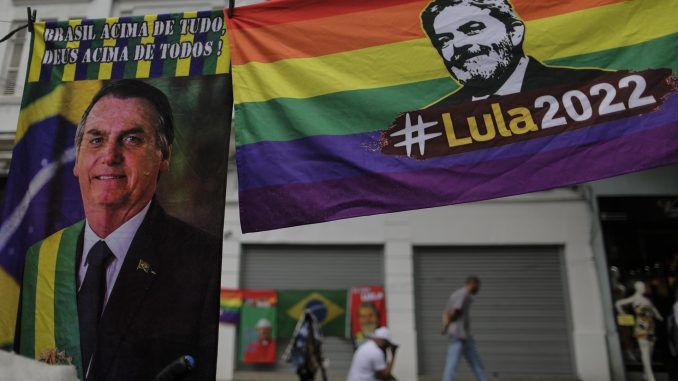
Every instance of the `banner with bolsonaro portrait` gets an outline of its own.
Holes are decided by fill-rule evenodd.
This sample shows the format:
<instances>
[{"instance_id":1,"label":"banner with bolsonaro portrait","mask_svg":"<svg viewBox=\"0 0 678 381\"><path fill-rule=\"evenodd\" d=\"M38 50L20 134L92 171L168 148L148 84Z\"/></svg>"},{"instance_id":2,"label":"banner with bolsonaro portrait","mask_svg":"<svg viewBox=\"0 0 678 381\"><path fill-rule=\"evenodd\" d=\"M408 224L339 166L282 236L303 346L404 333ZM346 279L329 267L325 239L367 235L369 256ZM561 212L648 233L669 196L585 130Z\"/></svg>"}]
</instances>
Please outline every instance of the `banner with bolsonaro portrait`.
<instances>
[{"instance_id":1,"label":"banner with bolsonaro portrait","mask_svg":"<svg viewBox=\"0 0 678 381\"><path fill-rule=\"evenodd\" d=\"M470 202L548 189L678 162L678 99L675 74L678 70L678 27L674 15L678 13L678 2L670 0L586 0L545 1L519 0L278 0L238 8L227 21L232 52L241 222L244 233L367 215Z\"/></svg>"},{"instance_id":2,"label":"banner with bolsonaro portrait","mask_svg":"<svg viewBox=\"0 0 678 381\"><path fill-rule=\"evenodd\" d=\"M232 100L228 42L221 10L173 14L87 19L34 23L31 54L8 182L1 214L0 241L0 341L24 355L50 363L75 364L81 379L154 379L157 373L182 356L195 379L215 378L221 263L221 245Z\"/></svg>"}]
</instances>

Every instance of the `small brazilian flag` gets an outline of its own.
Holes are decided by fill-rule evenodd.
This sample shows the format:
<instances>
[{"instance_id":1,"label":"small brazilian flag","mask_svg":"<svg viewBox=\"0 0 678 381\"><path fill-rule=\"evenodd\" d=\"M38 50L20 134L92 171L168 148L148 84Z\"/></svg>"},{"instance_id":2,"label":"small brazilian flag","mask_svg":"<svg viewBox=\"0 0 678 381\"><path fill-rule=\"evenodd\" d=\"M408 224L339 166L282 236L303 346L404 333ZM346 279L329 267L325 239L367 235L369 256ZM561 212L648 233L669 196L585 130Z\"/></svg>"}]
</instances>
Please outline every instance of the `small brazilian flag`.
<instances>
[{"instance_id":1,"label":"small brazilian flag","mask_svg":"<svg viewBox=\"0 0 678 381\"><path fill-rule=\"evenodd\" d=\"M278 317L279 337L284 338L291 338L298 320L303 314L305 310L309 310L314 314L321 326L323 335L328 336L348 337L347 312L347 290L344 289L340 290L278 290Z\"/></svg>"}]
</instances>

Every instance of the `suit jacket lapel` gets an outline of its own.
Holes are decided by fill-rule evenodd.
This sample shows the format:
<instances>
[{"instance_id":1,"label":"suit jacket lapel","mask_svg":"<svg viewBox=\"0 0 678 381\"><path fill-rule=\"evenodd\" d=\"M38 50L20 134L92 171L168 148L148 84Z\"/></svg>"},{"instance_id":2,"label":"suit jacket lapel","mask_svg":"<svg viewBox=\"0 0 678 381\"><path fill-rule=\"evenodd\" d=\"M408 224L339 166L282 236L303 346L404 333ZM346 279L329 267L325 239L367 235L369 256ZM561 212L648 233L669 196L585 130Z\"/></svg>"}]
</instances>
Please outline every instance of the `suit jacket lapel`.
<instances>
[{"instance_id":1,"label":"suit jacket lapel","mask_svg":"<svg viewBox=\"0 0 678 381\"><path fill-rule=\"evenodd\" d=\"M99 342L96 355L95 364L98 374L105 375L115 357L120 340L124 338L157 275L159 262L156 253L157 242L161 240L162 228L164 213L154 200L142 224L134 237L117 278L101 319L99 331Z\"/></svg>"}]
</instances>

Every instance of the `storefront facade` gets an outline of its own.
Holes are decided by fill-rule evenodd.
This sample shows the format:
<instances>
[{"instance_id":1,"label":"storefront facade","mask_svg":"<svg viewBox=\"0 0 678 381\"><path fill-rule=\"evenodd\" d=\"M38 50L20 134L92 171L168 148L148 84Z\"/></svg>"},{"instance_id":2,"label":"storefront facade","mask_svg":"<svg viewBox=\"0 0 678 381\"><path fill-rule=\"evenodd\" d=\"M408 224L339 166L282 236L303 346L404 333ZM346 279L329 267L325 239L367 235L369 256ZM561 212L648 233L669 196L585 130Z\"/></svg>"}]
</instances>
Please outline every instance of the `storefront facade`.
<instances>
[{"instance_id":1,"label":"storefront facade","mask_svg":"<svg viewBox=\"0 0 678 381\"><path fill-rule=\"evenodd\" d=\"M400 347L394 373L402 380L437 380L444 360L445 338L438 334L439 316L447 297L469 275L479 275L484 282L473 311L474 329L491 378L504 380L534 377L546 380L634 380L642 370L639 347L629 325L619 327L614 302L629 296L637 280L645 283L651 300L666 320L670 304L675 302L675 254L677 250L678 167L668 167L572 187L477 203L361 218L246 235L240 234L235 161L229 163L228 191L223 244L222 286L226 288L344 288L369 284L386 286L388 322ZM181 2L177 1L53 0L33 2L40 18L102 17L225 7L226 1ZM263 369L243 366L236 361L237 329L229 325L220 326L218 380L250 379L271 380L295 379L290 366L282 363ZM0 98L0 177L6 176L19 109L22 84L20 80L11 86L4 84ZM352 344L344 339L330 338L325 349L330 361L331 380L343 380L350 360ZM0 61L3 77L12 70L25 71L28 49L19 35L10 43L0 45ZM661 336L665 326L657 322L652 364L658 378L668 375L668 334ZM0 0L7 19L19 21L25 19L25 1ZM10 30L10 25L1 24L0 35Z\"/></svg>"},{"instance_id":2,"label":"storefront facade","mask_svg":"<svg viewBox=\"0 0 678 381\"><path fill-rule=\"evenodd\" d=\"M590 241L594 213L581 187L567 188L479 203L368 217L245 235L239 233L236 184L234 180L228 186L222 281L224 287L249 287L247 270L252 248L274 251L324 247L351 247L380 248L384 268L372 270L382 274L386 292L389 325L401 346L395 368L400 380L430 380L439 378L444 361L445 338L438 334L440 313L449 294L462 285L466 275L479 275L484 281L473 312L475 332L490 376L504 380L534 378L558 380L611 380L611 370L607 348L601 285ZM220 378L283 380L290 379L291 369L279 368L260 379L238 364L233 354L237 347L236 327L222 325L220 335ZM342 380L346 371L342 354L335 349L326 348L331 364L334 356L340 363L330 367L331 380ZM332 269L333 261L315 263L324 271ZM535 364L534 355L539 356L541 366ZM373 263L365 253L365 263ZM276 284L266 283L267 287L277 288Z\"/></svg>"},{"instance_id":3,"label":"storefront facade","mask_svg":"<svg viewBox=\"0 0 678 381\"><path fill-rule=\"evenodd\" d=\"M609 330L611 358L618 378L624 377L628 380L654 377L658 379L678 380L675 330L671 330L670 319L675 319L678 285L678 170L674 167L666 167L592 183L599 220L596 247L599 260L607 265L599 269L601 279L607 278L607 289L603 290L607 309L606 321Z\"/></svg>"}]
</instances>

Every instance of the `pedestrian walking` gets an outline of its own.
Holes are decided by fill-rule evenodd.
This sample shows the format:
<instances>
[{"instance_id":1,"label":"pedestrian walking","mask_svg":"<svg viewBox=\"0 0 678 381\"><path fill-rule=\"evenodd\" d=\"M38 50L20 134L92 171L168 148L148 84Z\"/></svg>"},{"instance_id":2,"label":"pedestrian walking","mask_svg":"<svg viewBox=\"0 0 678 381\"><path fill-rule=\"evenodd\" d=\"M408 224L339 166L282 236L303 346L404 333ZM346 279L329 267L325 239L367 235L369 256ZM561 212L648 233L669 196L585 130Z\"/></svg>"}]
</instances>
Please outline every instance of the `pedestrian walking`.
<instances>
[{"instance_id":1,"label":"pedestrian walking","mask_svg":"<svg viewBox=\"0 0 678 381\"><path fill-rule=\"evenodd\" d=\"M478 277L471 276L468 277L464 286L452 293L446 305L442 315L442 326L441 335L448 335L448 348L446 360L446 364L443 375L442 381L453 381L456 379L459 361L462 355L466 358L478 381L485 381L486 379L484 367L476 347L475 341L471 333L470 310L474 295L477 294L480 288L480 281Z\"/></svg>"}]
</instances>

